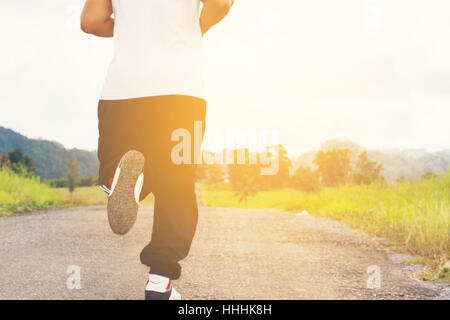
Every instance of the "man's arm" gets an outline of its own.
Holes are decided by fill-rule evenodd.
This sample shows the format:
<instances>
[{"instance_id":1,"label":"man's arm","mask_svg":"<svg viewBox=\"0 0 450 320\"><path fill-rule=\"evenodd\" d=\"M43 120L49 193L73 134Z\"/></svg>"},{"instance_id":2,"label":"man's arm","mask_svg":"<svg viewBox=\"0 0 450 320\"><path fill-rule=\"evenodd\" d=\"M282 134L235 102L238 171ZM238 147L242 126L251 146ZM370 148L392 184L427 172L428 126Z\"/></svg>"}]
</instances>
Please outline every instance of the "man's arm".
<instances>
[{"instance_id":1,"label":"man's arm","mask_svg":"<svg viewBox=\"0 0 450 320\"><path fill-rule=\"evenodd\" d=\"M203 6L202 11L200 17L200 23L202 34L204 34L213 26L219 22L227 15L231 8L235 0L200 0L203 2Z\"/></svg>"},{"instance_id":2,"label":"man's arm","mask_svg":"<svg viewBox=\"0 0 450 320\"><path fill-rule=\"evenodd\" d=\"M95 35L101 37L113 37L114 20L111 16L113 12L111 0L86 0L86 2L81 15L81 28L84 32Z\"/></svg>"}]
</instances>

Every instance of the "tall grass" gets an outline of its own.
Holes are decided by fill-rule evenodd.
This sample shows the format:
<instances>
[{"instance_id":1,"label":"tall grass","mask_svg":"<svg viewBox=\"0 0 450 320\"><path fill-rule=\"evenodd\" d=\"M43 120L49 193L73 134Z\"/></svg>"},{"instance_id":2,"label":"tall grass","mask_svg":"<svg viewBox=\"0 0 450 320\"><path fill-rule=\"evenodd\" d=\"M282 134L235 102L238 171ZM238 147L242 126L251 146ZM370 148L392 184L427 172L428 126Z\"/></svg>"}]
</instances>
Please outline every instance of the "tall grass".
<instances>
[{"instance_id":1,"label":"tall grass","mask_svg":"<svg viewBox=\"0 0 450 320\"><path fill-rule=\"evenodd\" d=\"M30 178L26 178L15 174L11 171L7 170L0 170L0 216L9 215L16 212L25 212L35 210L52 208L64 206L67 202L67 198L64 197L54 189L52 189L47 185L41 182L38 177Z\"/></svg>"},{"instance_id":2,"label":"tall grass","mask_svg":"<svg viewBox=\"0 0 450 320\"><path fill-rule=\"evenodd\" d=\"M107 202L107 197L103 191L97 187L89 187L77 188L71 196L67 188L58 189L52 188L40 180L39 177L27 178L14 174L11 170L0 170L0 217L20 212L27 212L35 210L58 208L78 206L105 205ZM149 205L153 204L154 200L153 196L149 195L141 204L145 205Z\"/></svg>"},{"instance_id":3,"label":"tall grass","mask_svg":"<svg viewBox=\"0 0 450 320\"><path fill-rule=\"evenodd\" d=\"M449 240L450 220L450 172L438 178L432 178L389 185L383 184L344 186L329 188L322 188L320 192L311 194L292 189L286 189L270 191L262 191L257 195L248 199L247 206L253 208L278 208L294 212L306 210L311 214L326 217L345 222L351 226L364 231L372 235L390 239L392 244L405 248L411 253L432 259L444 261L450 256ZM243 207L234 196L230 187L222 184L213 186L202 185L202 204L209 206Z\"/></svg>"}]
</instances>

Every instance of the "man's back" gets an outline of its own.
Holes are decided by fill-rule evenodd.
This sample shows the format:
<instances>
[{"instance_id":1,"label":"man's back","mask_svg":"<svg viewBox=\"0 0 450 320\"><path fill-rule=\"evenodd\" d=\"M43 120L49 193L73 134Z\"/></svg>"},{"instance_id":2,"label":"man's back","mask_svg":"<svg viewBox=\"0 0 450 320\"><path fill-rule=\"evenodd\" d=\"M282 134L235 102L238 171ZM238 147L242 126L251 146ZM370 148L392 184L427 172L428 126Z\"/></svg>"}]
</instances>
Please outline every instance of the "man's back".
<instances>
[{"instance_id":1,"label":"man's back","mask_svg":"<svg viewBox=\"0 0 450 320\"><path fill-rule=\"evenodd\" d=\"M181 94L199 97L203 97L203 71L202 36L198 17L199 13L200 0L112 0L115 19L114 32L115 52L101 96L104 100L122 99L171 94Z\"/></svg>"}]
</instances>

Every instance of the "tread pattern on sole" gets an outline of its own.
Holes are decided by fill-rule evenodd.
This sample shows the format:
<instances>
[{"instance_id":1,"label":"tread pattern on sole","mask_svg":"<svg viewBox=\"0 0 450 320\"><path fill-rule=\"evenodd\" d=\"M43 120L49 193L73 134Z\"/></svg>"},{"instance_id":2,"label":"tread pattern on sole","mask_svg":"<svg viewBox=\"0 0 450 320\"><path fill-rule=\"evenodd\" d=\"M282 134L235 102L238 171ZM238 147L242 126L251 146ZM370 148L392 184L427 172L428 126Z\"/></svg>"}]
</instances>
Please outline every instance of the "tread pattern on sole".
<instances>
[{"instance_id":1,"label":"tread pattern on sole","mask_svg":"<svg viewBox=\"0 0 450 320\"><path fill-rule=\"evenodd\" d=\"M137 180L143 169L145 160L143 155L140 151L130 150L122 158L120 164L120 174L114 189L111 195L108 199L108 203L107 208L109 224L114 233L122 235L128 232L133 226L137 218L138 204L135 199L135 188Z\"/></svg>"}]
</instances>

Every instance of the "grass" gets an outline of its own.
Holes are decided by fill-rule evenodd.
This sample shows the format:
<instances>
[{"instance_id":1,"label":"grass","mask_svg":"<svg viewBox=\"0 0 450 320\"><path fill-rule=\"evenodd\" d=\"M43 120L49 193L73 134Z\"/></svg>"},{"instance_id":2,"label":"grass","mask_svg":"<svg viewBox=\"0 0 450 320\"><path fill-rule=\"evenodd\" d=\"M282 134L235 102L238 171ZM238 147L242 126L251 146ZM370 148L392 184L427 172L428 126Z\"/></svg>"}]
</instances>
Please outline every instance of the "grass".
<instances>
[{"instance_id":1,"label":"grass","mask_svg":"<svg viewBox=\"0 0 450 320\"><path fill-rule=\"evenodd\" d=\"M409 264L414 265L418 264L426 266L426 268L414 273L413 276L418 279L425 280L438 280L442 282L450 283L450 261L443 265L439 259L432 260L427 258L421 257L413 257L402 260L402 264Z\"/></svg>"},{"instance_id":2,"label":"grass","mask_svg":"<svg viewBox=\"0 0 450 320\"><path fill-rule=\"evenodd\" d=\"M438 276L438 280L443 282L450 283L450 267L444 267L441 272L440 272Z\"/></svg>"},{"instance_id":3,"label":"grass","mask_svg":"<svg viewBox=\"0 0 450 320\"><path fill-rule=\"evenodd\" d=\"M42 182L38 177L32 178L27 178L19 176L7 170L0 170L0 216L7 216L16 213L38 210L82 206L105 205L107 201L107 197L103 191L97 187L90 187L76 188L72 197L67 189L55 189ZM153 204L154 197L150 195L140 204L149 205Z\"/></svg>"},{"instance_id":4,"label":"grass","mask_svg":"<svg viewBox=\"0 0 450 320\"><path fill-rule=\"evenodd\" d=\"M382 184L343 186L331 188L322 188L320 192L311 194L288 188L280 190L262 191L248 199L247 207L254 208L277 208L293 212L298 212L306 210L311 214L345 222L352 227L366 232L371 235L389 239L392 245L399 249L403 249L414 255L430 259L426 269L434 276L429 275L425 278L436 278L445 271L443 267L450 255L449 243L450 217L450 173L437 178L431 178L410 182L404 182L396 184ZM243 208L243 204L238 202L231 187L225 184L214 185L210 186L202 184L202 205Z\"/></svg>"},{"instance_id":5,"label":"grass","mask_svg":"<svg viewBox=\"0 0 450 320\"><path fill-rule=\"evenodd\" d=\"M39 178L28 179L14 174L10 171L6 170L0 170L0 216L10 215L17 212L28 212L34 210L55 208L64 206L67 201L60 193L41 182Z\"/></svg>"},{"instance_id":6,"label":"grass","mask_svg":"<svg viewBox=\"0 0 450 320\"><path fill-rule=\"evenodd\" d=\"M96 187L88 187L78 188L74 191L71 206L84 206L107 205L107 197L104 191L99 188L95 186ZM69 201L71 200L70 192L65 187L60 189L56 189L58 193ZM146 205L152 205L154 202L154 198L152 194L151 194L139 204Z\"/></svg>"}]
</instances>

